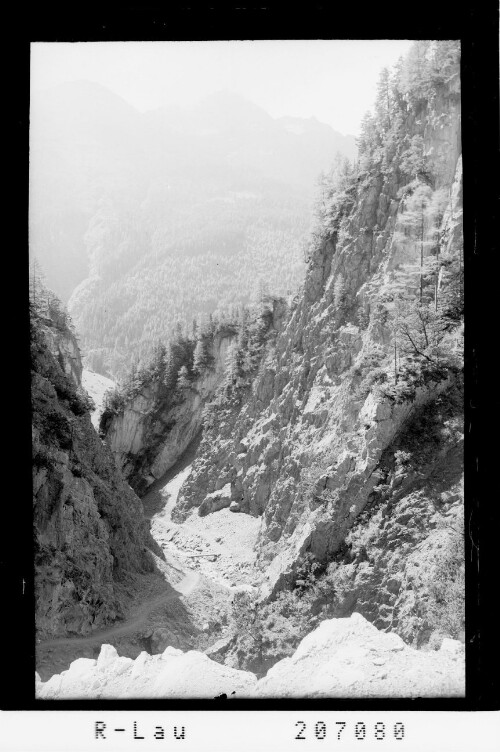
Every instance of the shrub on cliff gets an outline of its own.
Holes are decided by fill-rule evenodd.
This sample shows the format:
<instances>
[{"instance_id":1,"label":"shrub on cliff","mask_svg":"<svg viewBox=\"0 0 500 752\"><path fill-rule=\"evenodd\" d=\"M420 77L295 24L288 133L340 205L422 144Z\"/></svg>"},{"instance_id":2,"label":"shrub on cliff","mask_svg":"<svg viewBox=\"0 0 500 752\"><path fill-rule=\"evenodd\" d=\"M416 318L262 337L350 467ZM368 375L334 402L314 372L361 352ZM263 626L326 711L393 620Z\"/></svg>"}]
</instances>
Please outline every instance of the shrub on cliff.
<instances>
[{"instance_id":1,"label":"shrub on cliff","mask_svg":"<svg viewBox=\"0 0 500 752\"><path fill-rule=\"evenodd\" d=\"M101 419L101 423L106 421L105 415L110 416L119 412L123 407L125 403L125 394L119 387L115 387L105 392L103 400L103 411Z\"/></svg>"},{"instance_id":2,"label":"shrub on cliff","mask_svg":"<svg viewBox=\"0 0 500 752\"><path fill-rule=\"evenodd\" d=\"M240 599L234 603L231 618L231 625L237 637L237 649L238 665L261 676L275 663L282 658L292 654L303 636L314 627L315 623L311 621L311 615L305 603L301 604L297 596L288 591L279 594L275 601L264 605L258 604L254 597L248 596Z\"/></svg>"},{"instance_id":3,"label":"shrub on cliff","mask_svg":"<svg viewBox=\"0 0 500 752\"><path fill-rule=\"evenodd\" d=\"M405 265L393 270L391 283L385 286L382 299L386 314L382 324L392 330L393 348L393 366L390 379L381 385L379 390L382 395L396 403L412 400L418 387L433 383L438 383L461 371L463 364L460 329L463 313L463 273L461 259L461 248L440 255L438 247L436 254L422 259L419 266Z\"/></svg>"},{"instance_id":4,"label":"shrub on cliff","mask_svg":"<svg viewBox=\"0 0 500 752\"><path fill-rule=\"evenodd\" d=\"M437 565L434 570L434 577L429 589L429 597L423 605L423 615L426 622L433 631L433 637L431 637L430 647L439 647L443 636L457 639L462 636L465 628L465 577L463 512L451 527L443 519L439 525L449 533L445 545L441 551Z\"/></svg>"},{"instance_id":5,"label":"shrub on cliff","mask_svg":"<svg viewBox=\"0 0 500 752\"><path fill-rule=\"evenodd\" d=\"M333 588L330 581L322 576L326 568L311 555L306 553L295 573L291 589L279 592L274 600L265 604L259 603L255 594L244 592L234 598L231 619L233 630L237 636L237 648L239 665L262 675L275 663L282 658L292 654L304 636L314 629L322 619L332 617L335 599Z\"/></svg>"},{"instance_id":6,"label":"shrub on cliff","mask_svg":"<svg viewBox=\"0 0 500 752\"><path fill-rule=\"evenodd\" d=\"M357 382L354 393L355 399L365 399L372 389L374 385L384 383L388 378L387 368L382 364L386 358L386 353L383 347L377 343L369 342L367 346L363 349L352 371L353 375Z\"/></svg>"}]
</instances>

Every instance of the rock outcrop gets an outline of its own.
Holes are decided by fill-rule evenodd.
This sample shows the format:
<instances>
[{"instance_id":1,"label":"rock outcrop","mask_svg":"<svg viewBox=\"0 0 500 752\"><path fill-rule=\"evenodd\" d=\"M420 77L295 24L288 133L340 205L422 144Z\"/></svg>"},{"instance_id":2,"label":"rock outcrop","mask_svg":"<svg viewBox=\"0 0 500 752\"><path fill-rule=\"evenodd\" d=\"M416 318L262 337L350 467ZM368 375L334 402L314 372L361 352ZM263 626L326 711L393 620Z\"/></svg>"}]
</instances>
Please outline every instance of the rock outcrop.
<instances>
[{"instance_id":1,"label":"rock outcrop","mask_svg":"<svg viewBox=\"0 0 500 752\"><path fill-rule=\"evenodd\" d=\"M97 435L91 423L88 397L81 388L81 362L77 344L70 330L46 316L42 317L32 310L32 383L33 501L34 505L36 625L39 638L68 634L85 634L114 620L121 614L124 596L123 588L129 576L153 569L148 547L158 550L149 534L139 499L116 471L112 457Z\"/></svg>"},{"instance_id":2,"label":"rock outcrop","mask_svg":"<svg viewBox=\"0 0 500 752\"><path fill-rule=\"evenodd\" d=\"M307 552L330 568L339 597L339 613L342 617L357 608L381 628L395 629L420 645L434 632L421 601L429 598L436 572L461 559L462 452L461 345L463 330L459 320L444 325L438 318L438 297L444 293L446 270L433 275L436 304L425 308L435 325L436 358L421 353L408 328L406 337L394 305L398 283L408 298L418 299L427 262L446 258L446 263L458 268L463 251L459 76L457 64L446 81L432 88L432 95L404 103L406 143L417 145L423 166L412 182L400 166L370 168L346 189L337 214L313 246L304 287L281 330L263 352L258 372L250 385L220 398L217 408L205 421L203 439L191 474L183 485L173 517L180 522L195 508L211 507L215 492L229 494L240 512L263 517L258 543L259 567L267 576L266 597L273 598L281 589L293 587L296 569ZM417 576L419 563L426 574Z\"/></svg>"},{"instance_id":3,"label":"rock outcrop","mask_svg":"<svg viewBox=\"0 0 500 752\"><path fill-rule=\"evenodd\" d=\"M64 373L73 383L76 388L80 388L82 385L83 368L81 356L76 336L69 326L61 325L56 325L56 323L47 310L44 317L40 320L45 324L44 331L45 341L50 352Z\"/></svg>"},{"instance_id":4,"label":"rock outcrop","mask_svg":"<svg viewBox=\"0 0 500 752\"><path fill-rule=\"evenodd\" d=\"M215 662L202 653L194 651L183 652L168 646L161 655L140 654L136 660L120 656L111 645L102 645L98 660L81 658L73 662L69 669L45 682L36 675L36 695L38 699L123 698L212 698L225 694L229 700L254 697L299 698L328 697L348 698L377 697L459 697L465 694L464 648L459 642L446 638L438 651L417 651L407 646L397 635L381 633L358 614L353 614L350 618L327 620L303 639L294 655L279 662L259 682L254 674L230 668Z\"/></svg>"},{"instance_id":5,"label":"rock outcrop","mask_svg":"<svg viewBox=\"0 0 500 752\"><path fill-rule=\"evenodd\" d=\"M349 619L324 620L317 629L305 637L293 655L275 664L257 685L257 696L290 698L311 697L343 697L347 698L376 697L448 697L465 696L464 647L457 641L445 638L439 651L417 651L409 647L394 633L382 633L356 612Z\"/></svg>"},{"instance_id":6,"label":"rock outcrop","mask_svg":"<svg viewBox=\"0 0 500 752\"><path fill-rule=\"evenodd\" d=\"M159 379L152 379L116 414L104 421L103 429L106 441L114 456L117 465L137 492L142 495L151 483L163 476L179 458L201 430L204 407L212 397L223 378L228 347L236 335L234 329L220 329L212 338L207 353L210 363L184 392L182 401L172 401L171 396Z\"/></svg>"}]
</instances>

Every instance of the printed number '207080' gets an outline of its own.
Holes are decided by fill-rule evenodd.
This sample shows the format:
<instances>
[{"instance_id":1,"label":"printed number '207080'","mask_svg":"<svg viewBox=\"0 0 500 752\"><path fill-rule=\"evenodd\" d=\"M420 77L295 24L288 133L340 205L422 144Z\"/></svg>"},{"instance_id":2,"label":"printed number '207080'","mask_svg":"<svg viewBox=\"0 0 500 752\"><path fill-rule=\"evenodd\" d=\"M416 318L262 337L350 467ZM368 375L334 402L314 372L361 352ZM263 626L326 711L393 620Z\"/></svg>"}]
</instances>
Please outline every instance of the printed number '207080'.
<instances>
[{"instance_id":1,"label":"printed number '207080'","mask_svg":"<svg viewBox=\"0 0 500 752\"><path fill-rule=\"evenodd\" d=\"M344 738L350 737L350 731L357 740L372 739L382 741L388 738L392 738L398 740L403 740L405 736L405 728L403 722L397 722L393 724L388 724L381 722L370 724L360 721L354 724L349 724L343 721L336 721L333 730L328 729L330 736L340 741ZM294 725L298 728L298 732L294 739L298 740L305 740L309 738L315 738L319 740L324 740L327 736L327 724L322 721L317 721L312 729L307 730L307 725L304 721L299 721Z\"/></svg>"}]
</instances>

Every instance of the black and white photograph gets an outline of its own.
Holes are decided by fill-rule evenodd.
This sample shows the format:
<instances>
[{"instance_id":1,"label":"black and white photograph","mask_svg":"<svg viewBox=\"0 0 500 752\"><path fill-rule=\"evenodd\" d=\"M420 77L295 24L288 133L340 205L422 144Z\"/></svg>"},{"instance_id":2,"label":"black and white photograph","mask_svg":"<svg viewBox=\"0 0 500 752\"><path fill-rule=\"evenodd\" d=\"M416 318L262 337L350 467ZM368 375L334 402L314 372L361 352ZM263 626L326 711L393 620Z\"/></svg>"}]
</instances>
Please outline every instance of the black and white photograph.
<instances>
[{"instance_id":1,"label":"black and white photograph","mask_svg":"<svg viewBox=\"0 0 500 752\"><path fill-rule=\"evenodd\" d=\"M465 698L464 383L464 258L462 148L461 46L459 39L354 39L32 42L30 63L29 278L36 672L33 678L36 700L228 699L407 699Z\"/></svg>"}]
</instances>

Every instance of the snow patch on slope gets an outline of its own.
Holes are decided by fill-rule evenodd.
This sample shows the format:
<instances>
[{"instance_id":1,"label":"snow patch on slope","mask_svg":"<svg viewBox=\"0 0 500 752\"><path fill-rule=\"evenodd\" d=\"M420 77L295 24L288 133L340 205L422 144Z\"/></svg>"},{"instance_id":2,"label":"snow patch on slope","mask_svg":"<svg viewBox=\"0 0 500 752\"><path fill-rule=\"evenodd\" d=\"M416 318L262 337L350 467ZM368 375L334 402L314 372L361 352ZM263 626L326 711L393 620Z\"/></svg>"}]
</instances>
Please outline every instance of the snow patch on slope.
<instances>
[{"instance_id":1,"label":"snow patch on slope","mask_svg":"<svg viewBox=\"0 0 500 752\"><path fill-rule=\"evenodd\" d=\"M102 413L104 397L105 393L116 386L115 382L110 379L91 371L84 369L82 375L82 385L94 402L96 407L91 414L92 423L97 430L99 426L99 421Z\"/></svg>"}]
</instances>

